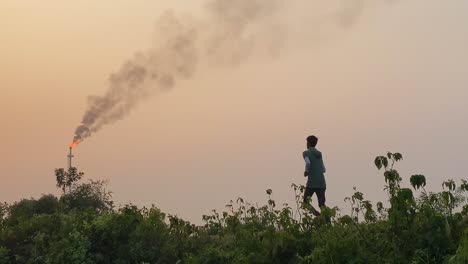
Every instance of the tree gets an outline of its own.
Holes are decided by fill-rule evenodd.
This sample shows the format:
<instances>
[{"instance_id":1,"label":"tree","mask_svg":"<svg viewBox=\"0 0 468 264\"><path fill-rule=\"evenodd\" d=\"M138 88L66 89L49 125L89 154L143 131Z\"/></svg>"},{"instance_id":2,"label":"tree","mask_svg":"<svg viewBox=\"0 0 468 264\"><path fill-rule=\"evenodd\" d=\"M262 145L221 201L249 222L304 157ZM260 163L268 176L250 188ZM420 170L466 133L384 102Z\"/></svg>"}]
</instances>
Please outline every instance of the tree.
<instances>
[{"instance_id":1,"label":"tree","mask_svg":"<svg viewBox=\"0 0 468 264\"><path fill-rule=\"evenodd\" d=\"M55 169L56 180L57 182L56 186L62 190L63 194L60 199L60 201L69 211L70 209L83 210L91 209L100 212L113 209L113 203L111 199L111 192L107 191L105 187L107 183L106 181L97 181L91 180L86 183L78 183L84 176L84 172L79 172L75 167L71 167L67 172L64 168Z\"/></svg>"},{"instance_id":2,"label":"tree","mask_svg":"<svg viewBox=\"0 0 468 264\"><path fill-rule=\"evenodd\" d=\"M107 191L105 187L107 182L105 181L95 181L91 180L87 183L77 184L70 188L69 192L63 195L60 200L65 206L66 209L72 209L81 210L92 209L98 212L101 212L110 210L113 208L113 204L111 192Z\"/></svg>"},{"instance_id":3,"label":"tree","mask_svg":"<svg viewBox=\"0 0 468 264\"><path fill-rule=\"evenodd\" d=\"M72 167L67 170L66 172L63 168L55 169L55 174L57 183L57 187L62 189L62 190L65 195L67 189L67 187L69 191L71 191L72 185L79 181L82 178L84 174L83 172L78 172L76 167Z\"/></svg>"}]
</instances>

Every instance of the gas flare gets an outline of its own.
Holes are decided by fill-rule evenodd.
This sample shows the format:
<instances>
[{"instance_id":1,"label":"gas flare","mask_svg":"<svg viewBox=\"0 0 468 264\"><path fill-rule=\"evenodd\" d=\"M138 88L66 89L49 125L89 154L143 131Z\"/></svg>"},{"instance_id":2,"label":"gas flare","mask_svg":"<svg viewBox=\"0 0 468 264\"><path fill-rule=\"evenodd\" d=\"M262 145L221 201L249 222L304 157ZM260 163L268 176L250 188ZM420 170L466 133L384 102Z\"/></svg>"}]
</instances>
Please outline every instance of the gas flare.
<instances>
[{"instance_id":1,"label":"gas flare","mask_svg":"<svg viewBox=\"0 0 468 264\"><path fill-rule=\"evenodd\" d=\"M79 139L74 139L72 143L70 144L70 148L74 148L75 147L79 144L81 140Z\"/></svg>"}]
</instances>

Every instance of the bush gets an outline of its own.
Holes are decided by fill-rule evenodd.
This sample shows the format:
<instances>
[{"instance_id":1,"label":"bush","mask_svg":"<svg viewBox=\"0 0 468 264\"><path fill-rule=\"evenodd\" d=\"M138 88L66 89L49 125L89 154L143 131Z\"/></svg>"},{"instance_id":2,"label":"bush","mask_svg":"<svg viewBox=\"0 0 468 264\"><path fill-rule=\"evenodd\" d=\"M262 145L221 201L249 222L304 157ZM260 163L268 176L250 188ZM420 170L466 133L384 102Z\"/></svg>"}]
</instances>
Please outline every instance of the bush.
<instances>
[{"instance_id":1,"label":"bush","mask_svg":"<svg viewBox=\"0 0 468 264\"><path fill-rule=\"evenodd\" d=\"M316 209L311 205L302 203L304 186L292 185L296 200L293 207L286 204L277 207L272 190L267 190L268 203L262 206L248 203L241 198L229 203L223 213L213 210L212 214L203 216L204 225L196 226L175 216L167 216L154 206L150 208L139 208L130 204L118 209L114 209L110 194L105 187L105 182L79 183L84 174L76 171L56 170L58 186L63 192L62 196L58 199L52 195L45 195L37 200L25 199L11 205L1 204L0 209L0 263L181 263L198 264L223 263L288 263L292 264L325 263L468 263L468 207L466 203L467 182L445 181L442 192L434 193L425 191L426 180L423 175L414 175L410 177L411 188L402 187L402 177L395 168L396 163L404 157L398 153L388 153L375 159L375 164L382 172L388 198L388 208L381 201L375 204L365 198L363 193L354 188L351 196L345 198L351 209L350 214L341 215L339 208L322 208L319 216L314 216Z\"/></svg>"}]
</instances>

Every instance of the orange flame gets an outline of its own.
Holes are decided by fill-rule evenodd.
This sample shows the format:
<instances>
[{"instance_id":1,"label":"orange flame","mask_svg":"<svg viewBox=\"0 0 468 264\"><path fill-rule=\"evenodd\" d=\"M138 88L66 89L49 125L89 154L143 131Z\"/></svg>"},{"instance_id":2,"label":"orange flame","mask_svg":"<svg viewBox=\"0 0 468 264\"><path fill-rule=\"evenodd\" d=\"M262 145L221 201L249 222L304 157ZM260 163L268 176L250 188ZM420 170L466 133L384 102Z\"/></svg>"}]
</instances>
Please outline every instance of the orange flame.
<instances>
[{"instance_id":1,"label":"orange flame","mask_svg":"<svg viewBox=\"0 0 468 264\"><path fill-rule=\"evenodd\" d=\"M70 144L70 148L74 148L75 147L80 143L80 139L77 139L73 140L74 141Z\"/></svg>"}]
</instances>

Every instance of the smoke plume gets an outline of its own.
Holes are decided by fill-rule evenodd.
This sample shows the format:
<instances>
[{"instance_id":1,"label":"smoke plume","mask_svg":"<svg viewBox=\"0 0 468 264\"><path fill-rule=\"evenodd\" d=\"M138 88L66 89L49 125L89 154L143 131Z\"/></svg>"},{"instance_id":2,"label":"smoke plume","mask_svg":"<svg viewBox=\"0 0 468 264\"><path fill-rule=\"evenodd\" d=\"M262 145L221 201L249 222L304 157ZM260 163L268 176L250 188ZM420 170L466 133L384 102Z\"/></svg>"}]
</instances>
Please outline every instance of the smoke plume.
<instances>
[{"instance_id":1,"label":"smoke plume","mask_svg":"<svg viewBox=\"0 0 468 264\"><path fill-rule=\"evenodd\" d=\"M102 96L89 96L88 105L80 125L75 130L75 141L80 141L90 136L104 127L124 118L143 100L160 91L165 91L174 87L178 80L191 78L194 74L200 61L230 66L237 65L245 61L255 53L260 52L275 53L285 46L285 40L288 35L288 27L284 19L288 3L293 2L303 3L307 7L306 3L312 0L212 0L206 4L206 13L204 19L197 19L190 17L179 17L170 12L164 13L158 21L156 28L156 43L146 51L136 54L122 65L118 71L110 75L108 89ZM337 24L349 25L354 23L364 7L365 0L339 0L340 4L334 19Z\"/></svg>"}]
</instances>

